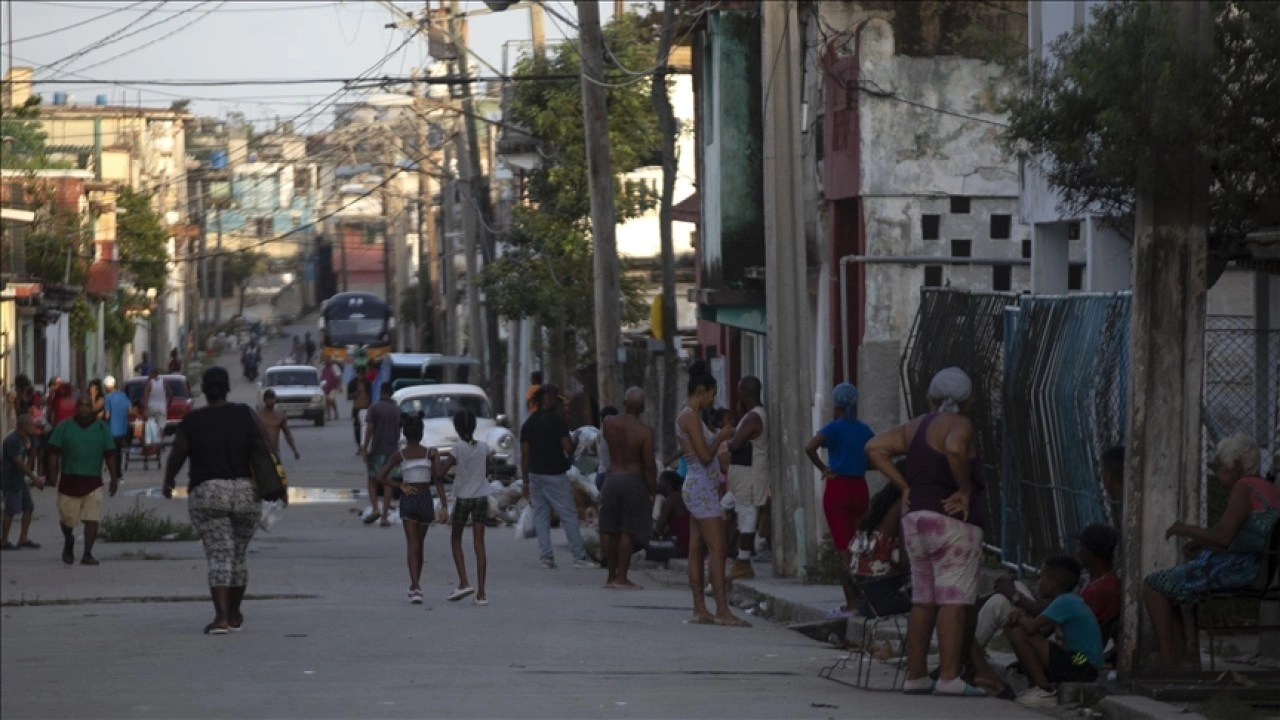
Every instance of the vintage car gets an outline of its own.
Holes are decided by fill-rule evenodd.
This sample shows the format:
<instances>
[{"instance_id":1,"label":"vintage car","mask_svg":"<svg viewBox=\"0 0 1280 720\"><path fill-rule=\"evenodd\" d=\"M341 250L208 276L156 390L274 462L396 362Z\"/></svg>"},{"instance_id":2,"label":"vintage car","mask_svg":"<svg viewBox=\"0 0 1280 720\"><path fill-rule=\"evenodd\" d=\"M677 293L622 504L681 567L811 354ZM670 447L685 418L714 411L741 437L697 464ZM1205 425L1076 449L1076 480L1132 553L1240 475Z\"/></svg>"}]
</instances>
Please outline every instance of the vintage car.
<instances>
[{"instance_id":1,"label":"vintage car","mask_svg":"<svg viewBox=\"0 0 1280 720\"><path fill-rule=\"evenodd\" d=\"M300 418L313 421L316 426L324 426L326 418L324 394L320 384L320 374L316 368L308 365L279 365L268 368L264 377L259 382L259 407L262 403L262 393L269 389L275 391L277 406L291 419Z\"/></svg>"},{"instance_id":2,"label":"vintage car","mask_svg":"<svg viewBox=\"0 0 1280 720\"><path fill-rule=\"evenodd\" d=\"M515 464L516 438L506 426L506 416L493 416L486 393L478 386L462 384L428 384L404 388L395 392L392 399L400 408L403 413L414 414L421 412L424 417L424 447L437 449L444 457L450 453L453 445L459 441L452 419L457 411L464 408L472 411L477 418L476 439L486 442L493 454L491 469L493 475L508 478L514 477L516 471Z\"/></svg>"}]
</instances>

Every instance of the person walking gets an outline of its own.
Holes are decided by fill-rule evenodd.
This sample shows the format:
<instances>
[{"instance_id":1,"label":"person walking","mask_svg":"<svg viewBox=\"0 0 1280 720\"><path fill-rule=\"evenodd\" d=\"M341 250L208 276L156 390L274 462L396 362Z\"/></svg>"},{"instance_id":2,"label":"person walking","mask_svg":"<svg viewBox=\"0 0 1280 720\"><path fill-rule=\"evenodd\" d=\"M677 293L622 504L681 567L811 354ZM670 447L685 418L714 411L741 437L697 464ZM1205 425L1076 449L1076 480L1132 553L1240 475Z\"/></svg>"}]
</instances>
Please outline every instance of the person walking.
<instances>
[{"instance_id":1,"label":"person walking","mask_svg":"<svg viewBox=\"0 0 1280 720\"><path fill-rule=\"evenodd\" d=\"M109 375L103 380L104 388L107 394L104 400L103 413L113 439L116 450L114 460L117 476L122 477L122 460L124 453L128 451L130 436L129 413L132 407L132 403L127 394L117 388L117 382L115 378Z\"/></svg>"},{"instance_id":2,"label":"person walking","mask_svg":"<svg viewBox=\"0 0 1280 720\"><path fill-rule=\"evenodd\" d=\"M170 354L170 358L168 364L168 372L172 374L180 373L182 370L182 363L179 356L179 352L177 348L173 348Z\"/></svg>"},{"instance_id":3,"label":"person walking","mask_svg":"<svg viewBox=\"0 0 1280 720\"><path fill-rule=\"evenodd\" d=\"M352 405L352 417L357 455L362 455L362 426L365 414L372 403L372 384L367 376L365 363L363 359L357 359L353 376L347 385L347 396Z\"/></svg>"},{"instance_id":4,"label":"person walking","mask_svg":"<svg viewBox=\"0 0 1280 720\"><path fill-rule=\"evenodd\" d=\"M367 431L361 451L366 463L367 481L371 510L363 521L369 526L380 519L382 527L390 527L390 508L395 487L379 481L380 471L399 447L401 416L400 409L391 398L394 391L389 383L384 383L380 389L380 398L368 411ZM382 509L377 508L379 495L382 499Z\"/></svg>"},{"instance_id":5,"label":"person walking","mask_svg":"<svg viewBox=\"0 0 1280 720\"><path fill-rule=\"evenodd\" d=\"M835 549L841 560L842 567L849 567L852 560L848 545L855 535L869 504L869 489L865 479L867 467L867 444L875 434L869 426L856 418L858 391L851 383L841 383L833 389L832 398L836 417L820 429L805 446L808 457L824 478L823 509ZM846 604L830 614L832 618L851 616L857 605L857 598L849 579L841 575ZM819 447L827 450L827 463L823 462L818 453Z\"/></svg>"},{"instance_id":6,"label":"person walking","mask_svg":"<svg viewBox=\"0 0 1280 720\"><path fill-rule=\"evenodd\" d=\"M425 538L432 522L444 522L447 500L441 476L434 472L435 452L424 447L421 443L424 433L423 415L420 413L401 415L398 429L403 431L407 445L393 452L379 469L375 479L389 491L397 484L391 479L392 472L399 468L402 479L398 484L402 493L400 512L407 548L407 560L410 582L407 599L413 604L423 604L424 598L420 583L421 574L424 564L424 550ZM436 511L428 486L433 482L441 504Z\"/></svg>"},{"instance_id":7,"label":"person walking","mask_svg":"<svg viewBox=\"0 0 1280 720\"><path fill-rule=\"evenodd\" d=\"M908 669L903 691L908 694L983 696L984 692L961 678L970 610L976 602L986 514L982 461L976 450L973 422L966 416L971 403L972 383L963 371L955 367L942 370L932 380L927 393L933 411L877 435L866 446L866 454L872 465L901 489L903 543L909 557L912 577L912 608L908 620ZM928 677L927 657L936 625L940 660L938 681ZM906 455L906 476L895 467L893 458Z\"/></svg>"},{"instance_id":8,"label":"person walking","mask_svg":"<svg viewBox=\"0 0 1280 720\"><path fill-rule=\"evenodd\" d=\"M115 443L106 424L95 417L92 403L86 394L77 401L75 416L70 420L59 424L49 439L50 460L49 477L57 479L57 507L64 539L62 561L69 565L74 563L74 530L82 522L85 530L81 564L91 566L100 564L91 554L97 535L103 497L102 469L105 460L110 477L109 494L114 497L118 489L119 479L114 458L116 451Z\"/></svg>"},{"instance_id":9,"label":"person walking","mask_svg":"<svg viewBox=\"0 0 1280 720\"><path fill-rule=\"evenodd\" d=\"M0 489L3 493L4 510L2 543L0 549L9 550L26 548L37 549L41 546L29 539L29 529L33 517L34 505L27 480L36 488L42 490L45 482L34 471L30 462L34 424L29 415L23 414L18 416L15 430L5 437L0 448ZM9 540L14 518L21 515L18 543L14 546Z\"/></svg>"},{"instance_id":10,"label":"person walking","mask_svg":"<svg viewBox=\"0 0 1280 720\"><path fill-rule=\"evenodd\" d=\"M657 493L653 429L639 419L646 409L643 389L632 387L624 395L624 414L611 416L604 420L599 443L607 448L608 465L600 470L606 474L600 498L599 533L608 576L604 587L610 589L642 589L628 578L632 554L646 546L653 529L652 511L654 498Z\"/></svg>"},{"instance_id":11,"label":"person walking","mask_svg":"<svg viewBox=\"0 0 1280 720\"><path fill-rule=\"evenodd\" d=\"M553 510L559 517L568 539L576 568L584 569L601 567L588 558L580 533L579 521L567 473L570 467L575 448L564 414L564 404L558 387L553 384L543 384L535 396L539 409L526 420L520 431L521 451L520 455L523 496L532 503L534 510L534 524L538 540L541 568L553 570L556 566L551 536L551 516Z\"/></svg>"},{"instance_id":12,"label":"person walking","mask_svg":"<svg viewBox=\"0 0 1280 720\"><path fill-rule=\"evenodd\" d=\"M214 620L204 627L204 634L220 635L241 630L244 620L241 606L247 589L247 551L261 517L261 502L251 478L251 459L256 449L265 450L266 441L256 415L248 406L226 401L231 388L230 374L221 366L210 366L202 375L201 388L208 405L190 413L178 424L163 480L163 497L172 498L178 473L189 459L188 505L191 521L201 537L208 565L208 583L215 612ZM287 495L262 498L287 503Z\"/></svg>"},{"instance_id":13,"label":"person walking","mask_svg":"<svg viewBox=\"0 0 1280 720\"><path fill-rule=\"evenodd\" d=\"M134 369L137 376L146 377L152 375L153 366L148 352L144 351L141 355L141 361Z\"/></svg>"},{"instance_id":14,"label":"person walking","mask_svg":"<svg viewBox=\"0 0 1280 720\"><path fill-rule=\"evenodd\" d=\"M288 418L285 412L277 407L277 395L273 389L267 389L263 394L263 405L257 414L265 430L268 444L272 451L279 456L279 437L283 434L297 461L301 457L287 422Z\"/></svg>"},{"instance_id":15,"label":"person walking","mask_svg":"<svg viewBox=\"0 0 1280 720\"><path fill-rule=\"evenodd\" d=\"M436 478L442 478L451 468L455 470L454 483L455 504L452 515L451 548L459 580L457 588L449 597L449 601L458 601L474 593L476 605L487 605L486 583L487 573L487 557L484 537L489 508L488 473L490 450L486 443L474 438L477 422L473 412L463 409L454 414L453 423L460 441L451 448L449 457L436 462ZM468 579L462 543L463 532L467 525L471 525L476 562L477 584L473 591Z\"/></svg>"},{"instance_id":16,"label":"person walking","mask_svg":"<svg viewBox=\"0 0 1280 720\"><path fill-rule=\"evenodd\" d=\"M293 364L304 365L304 348L300 336L295 335L292 341L292 345L290 353L290 360Z\"/></svg>"},{"instance_id":17,"label":"person walking","mask_svg":"<svg viewBox=\"0 0 1280 720\"><path fill-rule=\"evenodd\" d=\"M733 434L724 445L728 458L728 487L734 498L738 535L737 554L726 580L730 582L740 579L755 578L755 573L751 563L761 511L768 498L770 481L766 414L762 399L762 382L754 376L747 376L740 379L738 395L742 414Z\"/></svg>"},{"instance_id":18,"label":"person walking","mask_svg":"<svg viewBox=\"0 0 1280 720\"><path fill-rule=\"evenodd\" d=\"M95 415L99 419L105 419L105 396L103 382L98 379L92 379L86 388L92 403Z\"/></svg>"},{"instance_id":19,"label":"person walking","mask_svg":"<svg viewBox=\"0 0 1280 720\"><path fill-rule=\"evenodd\" d=\"M305 356L305 364L311 364L314 362L317 349L317 345L310 332L306 332L303 343L303 348Z\"/></svg>"},{"instance_id":20,"label":"person walking","mask_svg":"<svg viewBox=\"0 0 1280 720\"><path fill-rule=\"evenodd\" d=\"M685 456L688 470L681 495L691 516L688 567L694 610L690 623L732 626L750 626L732 614L727 601L725 574L726 537L719 494L719 462L714 449L735 432L732 426L724 427L714 435L702 420L702 413L714 404L717 387L716 379L708 374L690 378L688 385L688 401L676 420L675 434ZM710 559L711 584L717 607L715 616L708 612L705 601L704 548Z\"/></svg>"},{"instance_id":21,"label":"person walking","mask_svg":"<svg viewBox=\"0 0 1280 720\"><path fill-rule=\"evenodd\" d=\"M163 378L159 377L158 371L153 367L144 388L142 402L142 406L145 412L148 422L155 422L160 430L163 431L167 418L171 397L171 392Z\"/></svg>"},{"instance_id":22,"label":"person walking","mask_svg":"<svg viewBox=\"0 0 1280 720\"><path fill-rule=\"evenodd\" d=\"M341 384L341 371L336 363L330 361L324 363L321 386L325 397L325 406L326 420L338 420L340 416L337 404L338 390Z\"/></svg>"}]
</instances>

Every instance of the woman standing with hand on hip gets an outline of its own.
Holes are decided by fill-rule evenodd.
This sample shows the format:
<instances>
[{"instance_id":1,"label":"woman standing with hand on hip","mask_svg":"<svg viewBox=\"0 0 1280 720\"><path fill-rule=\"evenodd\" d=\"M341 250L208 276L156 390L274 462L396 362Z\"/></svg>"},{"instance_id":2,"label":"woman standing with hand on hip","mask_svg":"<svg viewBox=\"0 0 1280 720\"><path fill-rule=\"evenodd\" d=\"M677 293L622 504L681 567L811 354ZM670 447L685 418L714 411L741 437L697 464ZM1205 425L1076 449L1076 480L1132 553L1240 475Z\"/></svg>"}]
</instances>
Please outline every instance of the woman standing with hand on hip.
<instances>
[{"instance_id":1,"label":"woman standing with hand on hip","mask_svg":"<svg viewBox=\"0 0 1280 720\"><path fill-rule=\"evenodd\" d=\"M971 379L958 368L946 368L933 377L928 394L933 411L876 436L865 448L871 464L901 489L903 543L910 560L913 606L908 619L908 670L903 692L910 694L980 696L985 693L960 678L965 651L968 616L976 601L985 519L985 501L981 459L977 452L973 423L966 417L972 392ZM927 655L936 624L940 654L940 674L936 683L928 678ZM906 476L894 466L893 458L906 455Z\"/></svg>"},{"instance_id":2,"label":"woman standing with hand on hip","mask_svg":"<svg viewBox=\"0 0 1280 720\"><path fill-rule=\"evenodd\" d=\"M201 388L209 404L188 414L178 426L165 473L163 492L166 498L171 498L178 473L189 458L188 506L192 523L200 535L208 562L208 580L215 613L215 619L204 628L204 633L217 635L240 631L244 619L240 608L247 588L247 549L261 518L261 502L250 474L252 454L266 441L256 413L246 405L229 403L230 375L224 368L213 366L203 372ZM280 497L269 497L264 499L288 501L282 492Z\"/></svg>"}]
</instances>

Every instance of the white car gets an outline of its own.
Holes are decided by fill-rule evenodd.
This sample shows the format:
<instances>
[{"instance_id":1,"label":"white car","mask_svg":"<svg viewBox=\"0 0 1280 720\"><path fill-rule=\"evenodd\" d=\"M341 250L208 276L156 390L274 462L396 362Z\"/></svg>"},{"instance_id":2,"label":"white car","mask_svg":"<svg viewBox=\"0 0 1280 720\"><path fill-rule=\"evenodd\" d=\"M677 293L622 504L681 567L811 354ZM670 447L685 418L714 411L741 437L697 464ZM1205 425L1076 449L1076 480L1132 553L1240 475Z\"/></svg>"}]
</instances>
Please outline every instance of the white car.
<instances>
[{"instance_id":1,"label":"white car","mask_svg":"<svg viewBox=\"0 0 1280 720\"><path fill-rule=\"evenodd\" d=\"M472 411L477 418L476 439L485 441L493 454L492 471L494 475L510 478L515 476L515 435L505 426L506 416L493 416L486 393L478 386L462 384L427 384L413 386L396 391L392 398L403 413L414 414L421 412L424 416L424 437L422 443L425 447L436 448L444 457L450 453L453 445L459 441L452 419L457 411L465 408Z\"/></svg>"},{"instance_id":2,"label":"white car","mask_svg":"<svg viewBox=\"0 0 1280 720\"><path fill-rule=\"evenodd\" d=\"M264 377L259 383L259 406L262 406L262 394L271 389L276 393L277 407L285 412L286 416L291 419L300 418L312 420L316 426L324 426L326 417L324 395L320 382L319 371L314 367L307 365L278 365L267 369Z\"/></svg>"}]
</instances>

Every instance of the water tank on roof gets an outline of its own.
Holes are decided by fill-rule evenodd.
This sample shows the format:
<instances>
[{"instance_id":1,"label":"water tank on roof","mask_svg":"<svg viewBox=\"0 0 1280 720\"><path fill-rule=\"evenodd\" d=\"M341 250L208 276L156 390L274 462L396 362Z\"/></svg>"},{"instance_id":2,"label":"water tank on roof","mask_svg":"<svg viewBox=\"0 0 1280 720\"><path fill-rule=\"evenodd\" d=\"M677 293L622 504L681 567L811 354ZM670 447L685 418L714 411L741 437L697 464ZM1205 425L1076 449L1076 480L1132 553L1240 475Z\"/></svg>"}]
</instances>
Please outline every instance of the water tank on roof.
<instances>
[{"instance_id":1,"label":"water tank on roof","mask_svg":"<svg viewBox=\"0 0 1280 720\"><path fill-rule=\"evenodd\" d=\"M213 169L218 170L225 169L228 164L228 152L224 150L216 150L211 152L210 157L210 164Z\"/></svg>"},{"instance_id":2,"label":"water tank on roof","mask_svg":"<svg viewBox=\"0 0 1280 720\"><path fill-rule=\"evenodd\" d=\"M53 105L58 106L65 106L67 103L67 93L63 92L54 92L53 95Z\"/></svg>"},{"instance_id":3,"label":"water tank on roof","mask_svg":"<svg viewBox=\"0 0 1280 720\"><path fill-rule=\"evenodd\" d=\"M97 95L95 101L95 105L100 106L108 106L108 95L102 94L104 95Z\"/></svg>"}]
</instances>

